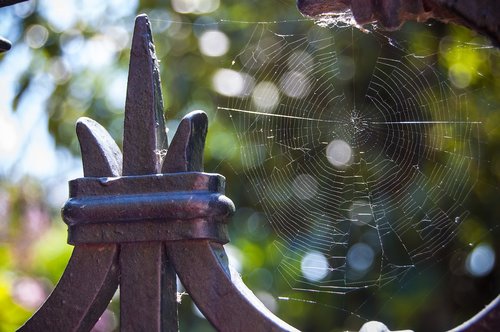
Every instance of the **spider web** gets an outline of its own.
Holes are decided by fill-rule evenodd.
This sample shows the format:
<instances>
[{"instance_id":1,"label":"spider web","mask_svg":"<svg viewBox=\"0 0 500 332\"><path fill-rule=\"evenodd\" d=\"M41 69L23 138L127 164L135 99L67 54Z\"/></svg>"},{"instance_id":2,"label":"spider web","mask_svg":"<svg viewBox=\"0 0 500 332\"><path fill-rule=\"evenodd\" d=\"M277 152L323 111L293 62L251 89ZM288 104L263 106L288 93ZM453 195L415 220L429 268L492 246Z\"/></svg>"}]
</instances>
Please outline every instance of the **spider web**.
<instances>
[{"instance_id":1,"label":"spider web","mask_svg":"<svg viewBox=\"0 0 500 332\"><path fill-rule=\"evenodd\" d=\"M218 107L218 112L230 117L234 125L246 178L277 235L276 246L283 257L277 269L294 290L345 294L360 289L382 286L402 278L410 271L439 256L456 235L459 227L468 214L463 204L477 180L479 164L479 132L481 124L469 109L467 95L454 87L438 70L436 54L414 54L384 36L374 33L364 33L352 28L332 29L312 25L305 31L288 26L305 24L301 22L281 22L277 24L257 24L249 41L232 63L232 69L238 71L245 80L246 90Z\"/></svg>"}]
</instances>

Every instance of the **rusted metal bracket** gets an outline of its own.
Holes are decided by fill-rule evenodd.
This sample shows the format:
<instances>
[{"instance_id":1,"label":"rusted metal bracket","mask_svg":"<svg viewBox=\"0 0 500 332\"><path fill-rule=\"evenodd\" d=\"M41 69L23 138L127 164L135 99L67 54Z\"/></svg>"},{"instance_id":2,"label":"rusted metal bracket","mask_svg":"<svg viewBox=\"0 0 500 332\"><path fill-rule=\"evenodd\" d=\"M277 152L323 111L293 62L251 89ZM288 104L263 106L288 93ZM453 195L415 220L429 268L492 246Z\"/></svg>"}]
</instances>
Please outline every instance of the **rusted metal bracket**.
<instances>
[{"instance_id":1,"label":"rusted metal bracket","mask_svg":"<svg viewBox=\"0 0 500 332\"><path fill-rule=\"evenodd\" d=\"M89 331L105 309L116 289L120 284L120 331L177 331L176 273L198 307L219 331L292 331L296 330L272 314L244 284L238 274L229 266L223 244L228 242L226 225L227 217L234 212L234 205L224 194L225 179L221 175L203 173L203 152L208 123L205 113L198 111L190 113L182 120L169 148L168 148L160 85L159 72L148 17L140 14L136 19L132 45L126 105L123 155L106 130L91 119L83 118L77 122L77 134L80 142L85 177L70 182L70 197L62 211L63 218L69 227L68 242L75 245L74 252L60 281L43 306L21 327L19 331Z\"/></svg>"}]
</instances>

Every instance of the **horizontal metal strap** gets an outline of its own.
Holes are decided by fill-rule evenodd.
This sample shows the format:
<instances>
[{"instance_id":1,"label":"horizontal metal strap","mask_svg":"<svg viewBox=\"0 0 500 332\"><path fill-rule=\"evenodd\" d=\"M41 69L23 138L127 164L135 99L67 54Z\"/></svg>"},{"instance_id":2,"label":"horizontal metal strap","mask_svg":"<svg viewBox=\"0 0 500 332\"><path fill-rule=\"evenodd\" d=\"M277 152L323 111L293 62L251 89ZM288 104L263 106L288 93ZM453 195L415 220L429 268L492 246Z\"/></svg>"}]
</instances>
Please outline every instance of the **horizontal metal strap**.
<instances>
[{"instance_id":1,"label":"horizontal metal strap","mask_svg":"<svg viewBox=\"0 0 500 332\"><path fill-rule=\"evenodd\" d=\"M70 198L62 208L62 218L69 227L68 244L114 243L145 241L171 241L201 239L207 239L222 243L228 243L226 220L235 210L233 202L227 197L223 195L225 179L221 175L196 172L186 173L158 174L139 176L127 176L111 178L86 177L70 181Z\"/></svg>"},{"instance_id":2,"label":"horizontal metal strap","mask_svg":"<svg viewBox=\"0 0 500 332\"><path fill-rule=\"evenodd\" d=\"M157 174L133 176L107 177L87 177L75 179L69 182L69 190L70 198L85 196L120 195L125 194L145 194L163 192L200 191L217 192L223 194L225 187L225 177L218 174L198 172L186 172L182 173L177 173Z\"/></svg>"},{"instance_id":3,"label":"horizontal metal strap","mask_svg":"<svg viewBox=\"0 0 500 332\"><path fill-rule=\"evenodd\" d=\"M219 220L203 219L193 219L189 220L171 220L167 221L161 220L134 221L130 222L89 224L83 224L70 226L68 232L68 243L73 245L84 244L119 243L132 242L155 241L165 242L170 241L195 240L209 240L223 244L228 243L229 239L227 225Z\"/></svg>"},{"instance_id":4,"label":"horizontal metal strap","mask_svg":"<svg viewBox=\"0 0 500 332\"><path fill-rule=\"evenodd\" d=\"M132 221L159 220L186 220L202 218L210 219L215 218L222 221L233 213L235 209L233 202L227 197L218 193L196 192L162 192L163 193L91 196L72 198L68 200L62 210L62 216L66 224L70 226L92 223L118 223Z\"/></svg>"}]
</instances>

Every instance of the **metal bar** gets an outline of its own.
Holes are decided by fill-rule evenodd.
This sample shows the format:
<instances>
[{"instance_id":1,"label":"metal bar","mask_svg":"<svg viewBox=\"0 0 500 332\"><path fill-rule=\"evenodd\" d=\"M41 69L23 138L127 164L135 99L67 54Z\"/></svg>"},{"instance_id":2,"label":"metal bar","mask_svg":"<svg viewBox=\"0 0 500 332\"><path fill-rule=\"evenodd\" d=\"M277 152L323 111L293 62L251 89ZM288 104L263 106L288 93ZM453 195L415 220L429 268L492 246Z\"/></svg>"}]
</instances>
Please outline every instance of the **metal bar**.
<instances>
[{"instance_id":1,"label":"metal bar","mask_svg":"<svg viewBox=\"0 0 500 332\"><path fill-rule=\"evenodd\" d=\"M124 152L123 175L135 175L154 174L159 172L161 163L161 151L167 148L166 130L164 122L158 64L156 58L149 21L146 15L141 15L136 18L131 52L125 112L123 148ZM121 316L121 331L177 331L176 274L169 265L161 242L148 242L146 243L125 243L121 245L120 263L121 271Z\"/></svg>"},{"instance_id":2,"label":"metal bar","mask_svg":"<svg viewBox=\"0 0 500 332\"><path fill-rule=\"evenodd\" d=\"M168 298L162 299L162 294L166 297L169 295L163 293L162 285L167 274L166 267L166 259L165 254L160 242L147 242L143 243L126 243L121 245L120 260L121 275L120 292L120 301L121 305L120 312L120 328L122 332L129 331L173 331L178 329L166 329L162 324L162 314L164 310L163 306L168 306ZM167 300L167 303L161 303Z\"/></svg>"},{"instance_id":3,"label":"metal bar","mask_svg":"<svg viewBox=\"0 0 500 332\"><path fill-rule=\"evenodd\" d=\"M485 332L500 331L500 294L489 304L482 310L469 320L465 322L459 326L449 331L450 332Z\"/></svg>"},{"instance_id":4,"label":"metal bar","mask_svg":"<svg viewBox=\"0 0 500 332\"><path fill-rule=\"evenodd\" d=\"M131 50L125 110L123 152L124 158L123 175L159 174L161 161L161 151L167 148L166 128L164 123L163 106L161 95L159 72L149 21L146 15L140 15L136 18Z\"/></svg>"},{"instance_id":5,"label":"metal bar","mask_svg":"<svg viewBox=\"0 0 500 332\"><path fill-rule=\"evenodd\" d=\"M166 243L167 252L175 267L181 281L199 309L217 330L231 332L235 331L244 332L269 331L299 331L281 320L268 310L247 287L240 278L238 273L231 268L228 264L226 255L222 245L203 241L184 241L177 243Z\"/></svg>"},{"instance_id":6,"label":"metal bar","mask_svg":"<svg viewBox=\"0 0 500 332\"><path fill-rule=\"evenodd\" d=\"M64 273L59 281L57 286L43 305L18 331L27 332L52 331L56 332L79 331L90 331L108 305L118 286L119 274L117 260L118 254L117 245L107 244L105 245L82 245L75 247Z\"/></svg>"},{"instance_id":7,"label":"metal bar","mask_svg":"<svg viewBox=\"0 0 500 332\"><path fill-rule=\"evenodd\" d=\"M166 242L167 253L175 267L181 281L199 308L218 331L298 331L281 320L271 313L244 284L238 274L228 266L226 254L222 245L205 240L188 240L176 242ZM203 153L208 124L207 116L201 112L192 112L182 120L172 141L164 161L162 172L176 172L203 171Z\"/></svg>"},{"instance_id":8,"label":"metal bar","mask_svg":"<svg viewBox=\"0 0 500 332\"><path fill-rule=\"evenodd\" d=\"M228 243L229 239L227 227L223 220L210 220L206 218L198 218L187 220L176 220L165 222L164 220L154 221L111 223L88 224L72 226L69 227L68 243L77 245L80 244L98 244L109 243L167 241L175 241L199 239L207 239L219 243Z\"/></svg>"},{"instance_id":9,"label":"metal bar","mask_svg":"<svg viewBox=\"0 0 500 332\"><path fill-rule=\"evenodd\" d=\"M53 331L89 331L95 324L109 303L117 288L119 279L118 260L118 246L114 244L102 244L100 245L84 245L76 246L65 270L56 287L43 305L19 330L24 332ZM120 176L120 169L116 166L121 164L121 153L113 140L104 128L92 120L88 119L83 119L77 123L77 132L81 147L84 176Z\"/></svg>"},{"instance_id":10,"label":"metal bar","mask_svg":"<svg viewBox=\"0 0 500 332\"><path fill-rule=\"evenodd\" d=\"M63 208L66 223L71 226L103 222L114 223L120 223L128 221L164 220L167 224L169 220L184 220L202 218L212 218L220 216L227 216L233 212L233 204L227 197L218 193L194 192L154 193L150 195L133 194L116 196L88 197L74 198L69 200Z\"/></svg>"},{"instance_id":11,"label":"metal bar","mask_svg":"<svg viewBox=\"0 0 500 332\"><path fill-rule=\"evenodd\" d=\"M225 182L225 178L218 174L194 172L187 173L168 174L160 174L136 176L110 177L85 177L69 181L70 198L82 196L89 197L96 196L134 194L172 193L186 191L200 192L200 191L217 193L224 189Z\"/></svg>"}]
</instances>

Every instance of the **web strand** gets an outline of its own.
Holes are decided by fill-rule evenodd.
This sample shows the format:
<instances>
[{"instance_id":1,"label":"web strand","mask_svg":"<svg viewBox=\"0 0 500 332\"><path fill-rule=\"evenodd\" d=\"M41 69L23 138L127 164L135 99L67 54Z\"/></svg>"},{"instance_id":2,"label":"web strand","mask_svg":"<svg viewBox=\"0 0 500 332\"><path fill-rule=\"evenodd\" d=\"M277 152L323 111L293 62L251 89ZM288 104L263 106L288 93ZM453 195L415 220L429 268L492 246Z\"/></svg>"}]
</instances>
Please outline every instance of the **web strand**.
<instances>
[{"instance_id":1,"label":"web strand","mask_svg":"<svg viewBox=\"0 0 500 332\"><path fill-rule=\"evenodd\" d=\"M468 215L462 205L476 181L479 161L478 131L482 124L467 111L467 96L454 90L426 57L410 55L396 44L378 40L374 34L364 34L354 29L349 30L351 45L338 47L333 30L313 27L304 35L273 31L273 25L267 25L249 41L233 62L233 67L251 78L252 94L228 99L227 104L216 109L228 115L237 130L241 155L247 177L278 237L276 247L283 257L278 270L293 290L345 294L358 290L383 286L402 278L418 266L434 256L454 238L461 221ZM373 45L374 39L379 47L364 55L359 48L365 43ZM366 73L372 73L365 83L360 79Z\"/></svg>"}]
</instances>

